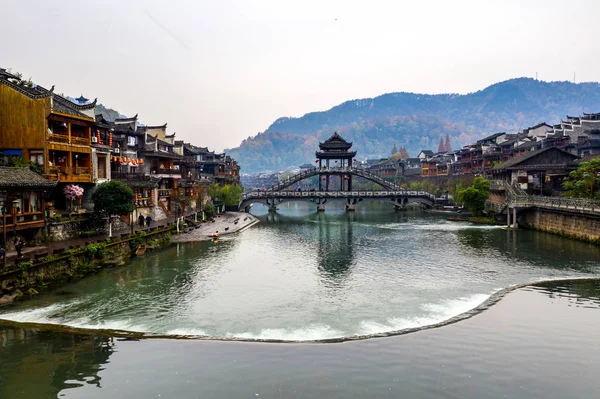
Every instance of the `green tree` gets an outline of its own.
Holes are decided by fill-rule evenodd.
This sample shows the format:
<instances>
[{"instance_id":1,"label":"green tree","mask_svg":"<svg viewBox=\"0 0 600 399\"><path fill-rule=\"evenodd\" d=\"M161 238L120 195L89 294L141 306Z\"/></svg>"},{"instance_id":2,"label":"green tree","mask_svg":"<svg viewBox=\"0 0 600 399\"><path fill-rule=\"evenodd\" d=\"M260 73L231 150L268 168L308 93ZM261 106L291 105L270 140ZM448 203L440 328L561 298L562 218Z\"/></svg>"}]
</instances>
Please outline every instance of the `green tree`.
<instances>
[{"instance_id":1,"label":"green tree","mask_svg":"<svg viewBox=\"0 0 600 399\"><path fill-rule=\"evenodd\" d=\"M223 202L227 206L236 206L241 202L241 198L243 190L242 186L235 184L236 185L227 184L223 186L219 186L218 184L214 184L209 187L209 194L213 200L218 200Z\"/></svg>"},{"instance_id":2,"label":"green tree","mask_svg":"<svg viewBox=\"0 0 600 399\"><path fill-rule=\"evenodd\" d=\"M119 181L115 180L111 180L111 181L98 185L92 196L92 200L94 203L94 211L95 213L104 217L108 217L109 221L109 236L112 236L112 223L111 218L114 216L121 216L130 214L134 209L134 194L131 188Z\"/></svg>"},{"instance_id":3,"label":"green tree","mask_svg":"<svg viewBox=\"0 0 600 399\"><path fill-rule=\"evenodd\" d=\"M581 163L577 170L571 172L563 184L563 187L567 190L565 195L570 197L587 198L600 198L598 190L600 186L600 158Z\"/></svg>"},{"instance_id":4,"label":"green tree","mask_svg":"<svg viewBox=\"0 0 600 399\"><path fill-rule=\"evenodd\" d=\"M463 190L459 190L458 195L459 202L463 204L476 216L481 216L485 207L486 202L489 197L490 183L485 179L481 177L476 177L474 180L472 185Z\"/></svg>"}]
</instances>

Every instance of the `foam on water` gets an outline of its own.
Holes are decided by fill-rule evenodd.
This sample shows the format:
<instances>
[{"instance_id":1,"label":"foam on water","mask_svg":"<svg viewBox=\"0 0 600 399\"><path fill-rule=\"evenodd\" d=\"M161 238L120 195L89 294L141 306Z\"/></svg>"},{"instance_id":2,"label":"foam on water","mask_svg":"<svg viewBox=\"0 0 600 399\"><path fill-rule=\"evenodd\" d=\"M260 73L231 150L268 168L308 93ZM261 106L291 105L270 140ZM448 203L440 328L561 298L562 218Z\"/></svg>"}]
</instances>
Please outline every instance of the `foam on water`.
<instances>
[{"instance_id":1,"label":"foam on water","mask_svg":"<svg viewBox=\"0 0 600 399\"><path fill-rule=\"evenodd\" d=\"M203 337L209 335L205 330L196 328L177 328L169 330L165 333L168 335L182 336L191 337Z\"/></svg>"},{"instance_id":2,"label":"foam on water","mask_svg":"<svg viewBox=\"0 0 600 399\"><path fill-rule=\"evenodd\" d=\"M304 328L294 329L270 328L264 329L259 333L246 332L230 333L225 334L227 338L232 338L252 340L272 340L295 341L308 341L341 338L349 335L341 331L337 330L327 325L312 325Z\"/></svg>"},{"instance_id":3,"label":"foam on water","mask_svg":"<svg viewBox=\"0 0 600 399\"><path fill-rule=\"evenodd\" d=\"M420 306L423 312L420 315L411 317L396 317L388 318L385 323L367 320L361 322L358 335L368 335L384 333L406 329L424 327L443 322L477 307L487 300L492 295L484 294L477 294L470 296L457 299L450 299L437 303L427 303Z\"/></svg>"}]
</instances>

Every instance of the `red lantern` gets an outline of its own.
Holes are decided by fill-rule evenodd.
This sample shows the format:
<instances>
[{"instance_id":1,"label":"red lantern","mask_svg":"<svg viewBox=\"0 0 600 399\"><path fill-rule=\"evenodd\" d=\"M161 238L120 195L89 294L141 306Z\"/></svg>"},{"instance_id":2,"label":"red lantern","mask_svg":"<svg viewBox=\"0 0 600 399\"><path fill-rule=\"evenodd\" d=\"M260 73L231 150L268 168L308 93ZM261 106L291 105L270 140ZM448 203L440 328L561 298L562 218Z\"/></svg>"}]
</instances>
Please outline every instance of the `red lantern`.
<instances>
[{"instance_id":1,"label":"red lantern","mask_svg":"<svg viewBox=\"0 0 600 399\"><path fill-rule=\"evenodd\" d=\"M316 163L318 163L319 162L318 158L315 162Z\"/></svg>"},{"instance_id":2,"label":"red lantern","mask_svg":"<svg viewBox=\"0 0 600 399\"><path fill-rule=\"evenodd\" d=\"M354 162L358 161L356 160L358 159L354 158Z\"/></svg>"},{"instance_id":3,"label":"red lantern","mask_svg":"<svg viewBox=\"0 0 600 399\"><path fill-rule=\"evenodd\" d=\"M338 160L335 160L335 163L338 163Z\"/></svg>"},{"instance_id":4,"label":"red lantern","mask_svg":"<svg viewBox=\"0 0 600 399\"><path fill-rule=\"evenodd\" d=\"M142 159L139 160L140 164L144 164L144 160Z\"/></svg>"}]
</instances>

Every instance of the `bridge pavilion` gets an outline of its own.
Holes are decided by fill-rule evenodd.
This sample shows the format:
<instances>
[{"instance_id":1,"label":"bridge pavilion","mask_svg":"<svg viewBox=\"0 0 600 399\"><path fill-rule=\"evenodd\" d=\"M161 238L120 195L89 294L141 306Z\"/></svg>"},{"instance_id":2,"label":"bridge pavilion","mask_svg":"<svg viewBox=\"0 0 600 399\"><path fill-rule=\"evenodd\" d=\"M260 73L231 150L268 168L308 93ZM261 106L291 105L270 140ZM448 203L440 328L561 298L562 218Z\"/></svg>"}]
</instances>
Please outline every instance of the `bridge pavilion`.
<instances>
[{"instance_id":1,"label":"bridge pavilion","mask_svg":"<svg viewBox=\"0 0 600 399\"><path fill-rule=\"evenodd\" d=\"M340 174L338 170L346 168L350 169L352 167L353 159L356 155L356 151L349 151L353 144L345 140L335 132L324 143L319 143L319 151L316 152L319 174L319 191L323 191L330 191L330 185L332 176L336 175L340 176L340 191L352 191L352 173ZM330 174L330 168L336 168L338 173ZM323 180L325 183L325 190L322 187Z\"/></svg>"}]
</instances>

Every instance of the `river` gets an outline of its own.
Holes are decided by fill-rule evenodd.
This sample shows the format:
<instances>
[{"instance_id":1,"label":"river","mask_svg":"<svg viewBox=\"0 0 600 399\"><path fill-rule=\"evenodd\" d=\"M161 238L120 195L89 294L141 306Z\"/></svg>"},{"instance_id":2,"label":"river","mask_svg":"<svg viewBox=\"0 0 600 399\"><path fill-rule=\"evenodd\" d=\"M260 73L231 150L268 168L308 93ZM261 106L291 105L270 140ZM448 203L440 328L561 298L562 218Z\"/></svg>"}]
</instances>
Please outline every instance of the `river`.
<instances>
[{"instance_id":1,"label":"river","mask_svg":"<svg viewBox=\"0 0 600 399\"><path fill-rule=\"evenodd\" d=\"M523 381L524 391L510 390L498 382L519 382L532 365L519 359L524 356L585 364L580 371L600 370L590 351L598 354L598 345L587 337L598 333L598 285L588 281L516 290L477 316L441 328L392 337L333 344L228 342L218 340L244 340L311 341L362 338L424 328L474 309L505 288L535 281L600 277L599 247L530 230L506 231L500 227L451 222L419 211L399 212L376 206L360 206L355 214L329 207L326 213L315 213L300 205L289 205L270 215L258 208L261 223L241 233L224 237L217 242L182 244L132 260L127 266L103 271L30 300L0 309L0 318L25 323L134 331L160 335L211 338L216 340L145 339L140 342L87 335L46 331L42 326L19 328L3 327L0 393L19 391L7 371L35 369L37 362L52 370L53 380L44 385L44 394L77 397L104 397L109 389L112 397L279 397L397 397L401 393L414 397L472 397L536 397L536 391L554 397L555 368L541 369L541 380ZM63 356L75 359L70 372L57 373ZM596 387L594 378L578 387L582 394ZM568 352L563 346L563 329L570 333ZM493 389L488 387L493 374L500 378ZM461 385L456 378L464 372L470 375ZM513 371L507 365L520 363Z\"/></svg>"}]
</instances>

